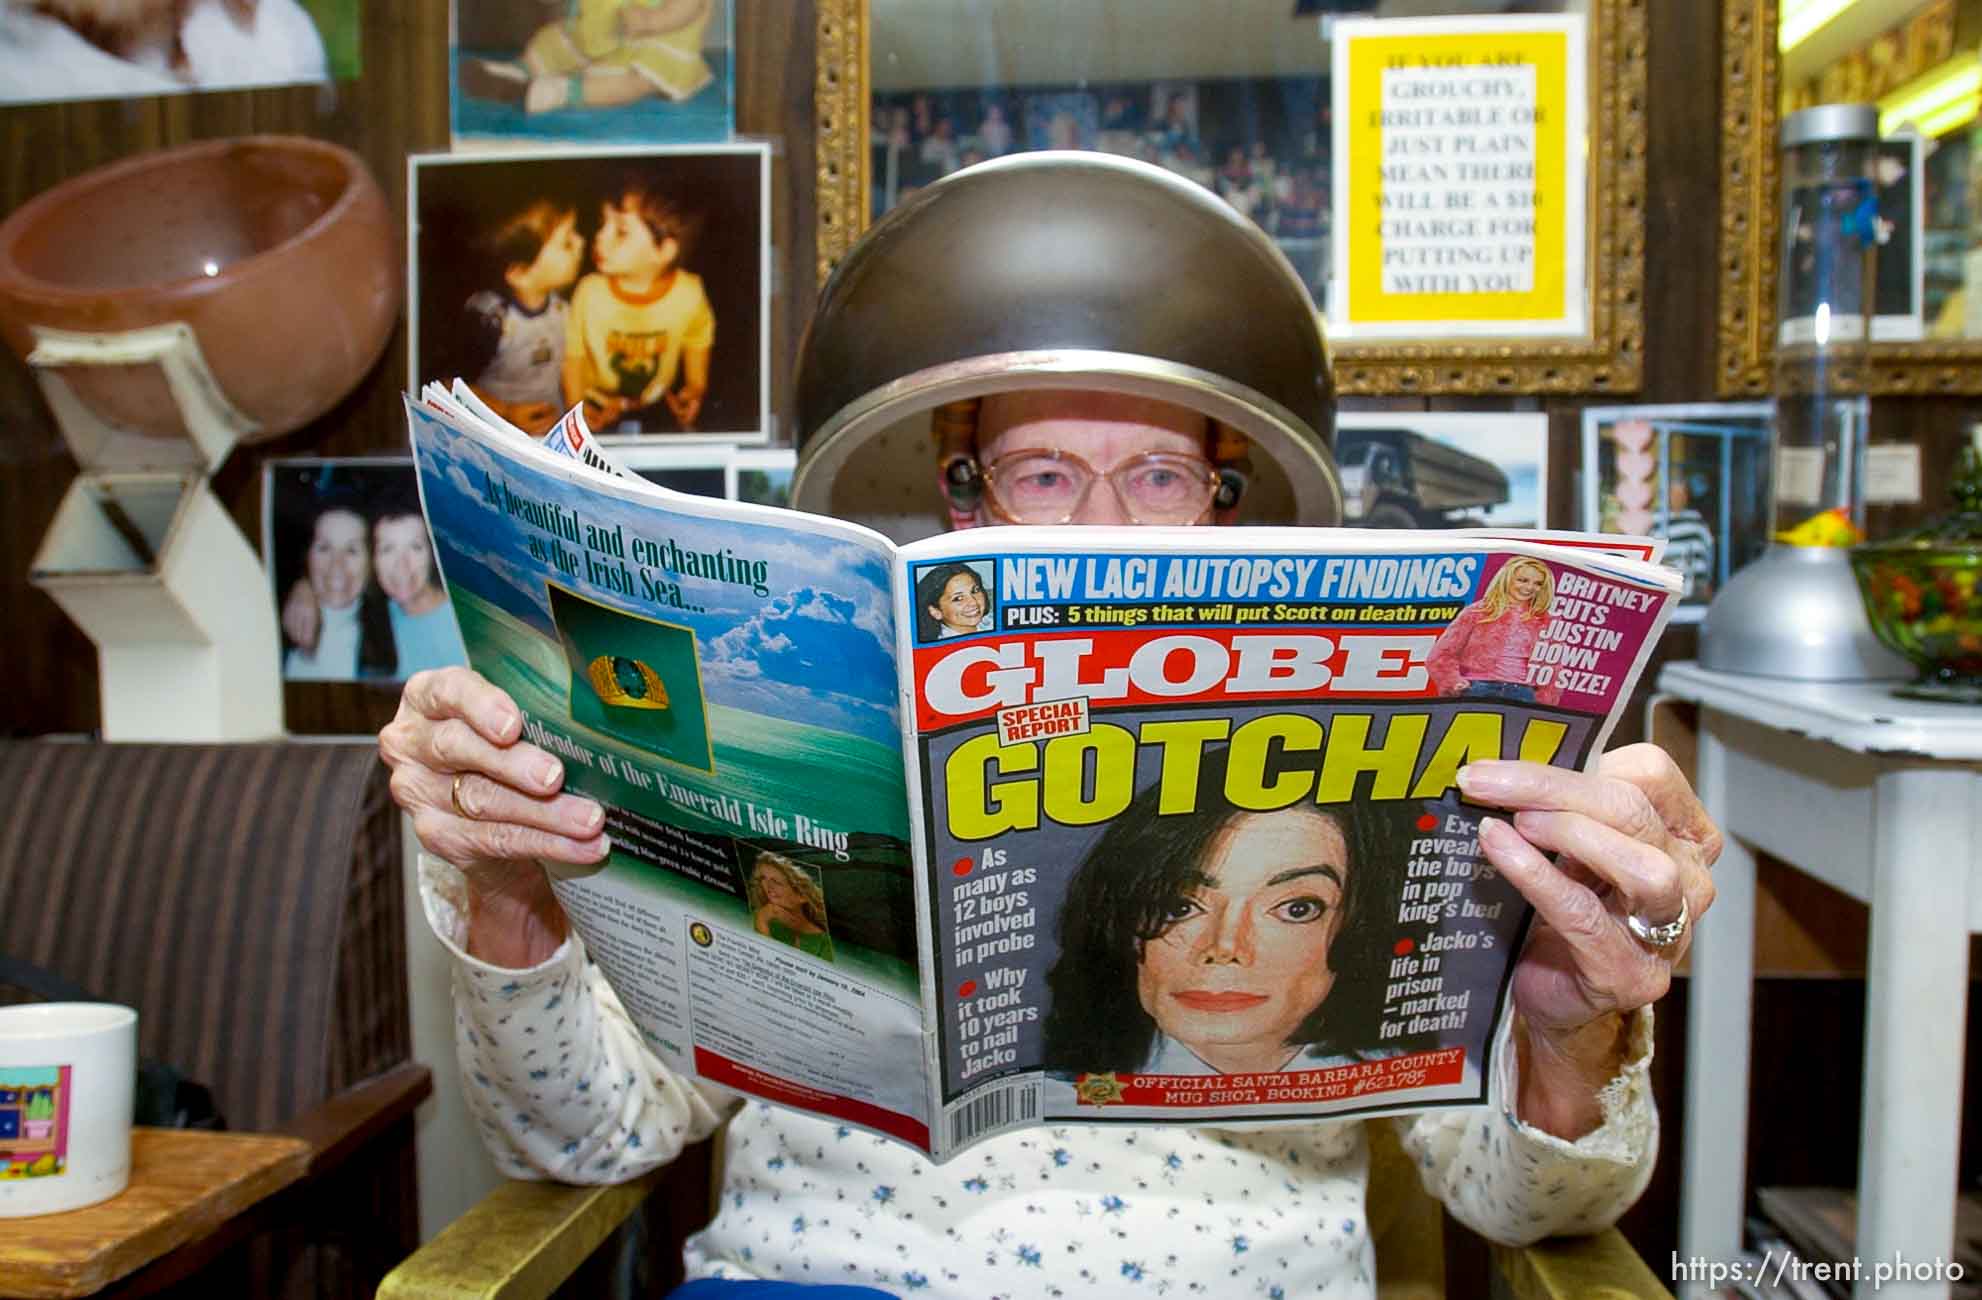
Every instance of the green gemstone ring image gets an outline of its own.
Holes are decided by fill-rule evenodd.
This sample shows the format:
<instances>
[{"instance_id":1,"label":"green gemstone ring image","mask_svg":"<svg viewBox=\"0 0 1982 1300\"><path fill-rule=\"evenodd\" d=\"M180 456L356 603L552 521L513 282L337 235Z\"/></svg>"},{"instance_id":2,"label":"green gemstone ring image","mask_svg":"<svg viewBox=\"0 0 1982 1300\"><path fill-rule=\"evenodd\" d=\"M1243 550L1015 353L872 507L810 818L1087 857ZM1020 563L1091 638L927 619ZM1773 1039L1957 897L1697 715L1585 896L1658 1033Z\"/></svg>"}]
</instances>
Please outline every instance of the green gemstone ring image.
<instances>
[{"instance_id":1,"label":"green gemstone ring image","mask_svg":"<svg viewBox=\"0 0 1982 1300\"><path fill-rule=\"evenodd\" d=\"M654 670L641 660L625 656L601 655L592 659L587 669L588 680L601 701L609 706L630 708L665 709L669 708L669 698L664 684Z\"/></svg>"},{"instance_id":2,"label":"green gemstone ring image","mask_svg":"<svg viewBox=\"0 0 1982 1300\"><path fill-rule=\"evenodd\" d=\"M626 745L629 751L615 756L623 761L656 758L707 773L714 768L695 634L691 628L607 605L554 583L547 583L548 604L569 672L566 708L571 724Z\"/></svg>"}]
</instances>

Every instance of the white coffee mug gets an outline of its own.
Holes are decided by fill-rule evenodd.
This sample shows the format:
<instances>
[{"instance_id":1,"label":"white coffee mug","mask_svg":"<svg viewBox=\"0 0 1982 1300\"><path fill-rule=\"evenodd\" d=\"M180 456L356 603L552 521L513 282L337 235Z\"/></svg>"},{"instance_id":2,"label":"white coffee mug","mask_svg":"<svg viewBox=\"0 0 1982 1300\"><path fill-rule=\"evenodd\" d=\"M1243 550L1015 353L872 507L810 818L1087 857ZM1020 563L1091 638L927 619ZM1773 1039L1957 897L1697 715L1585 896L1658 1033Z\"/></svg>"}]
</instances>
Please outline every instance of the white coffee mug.
<instances>
[{"instance_id":1,"label":"white coffee mug","mask_svg":"<svg viewBox=\"0 0 1982 1300\"><path fill-rule=\"evenodd\" d=\"M103 1201L123 1191L129 1182L136 1054L136 1011L110 1003L31 1003L0 1008L0 1217L21 1217L69 1210Z\"/></svg>"}]
</instances>

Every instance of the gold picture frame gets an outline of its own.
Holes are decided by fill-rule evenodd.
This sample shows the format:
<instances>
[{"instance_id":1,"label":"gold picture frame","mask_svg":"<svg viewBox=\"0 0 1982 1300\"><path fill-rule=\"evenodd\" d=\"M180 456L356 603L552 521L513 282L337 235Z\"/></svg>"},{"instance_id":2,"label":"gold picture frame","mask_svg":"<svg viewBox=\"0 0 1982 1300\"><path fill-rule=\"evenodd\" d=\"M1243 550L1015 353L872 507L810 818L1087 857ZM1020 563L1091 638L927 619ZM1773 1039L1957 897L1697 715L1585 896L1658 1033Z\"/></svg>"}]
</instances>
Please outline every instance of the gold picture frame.
<instances>
[{"instance_id":1,"label":"gold picture frame","mask_svg":"<svg viewBox=\"0 0 1982 1300\"><path fill-rule=\"evenodd\" d=\"M1723 397L1769 393L1777 326L1776 279L1780 221L1779 194L1780 63L1776 42L1779 8L1777 0L1722 0L1722 185L1720 206L1717 388ZM1982 339L1875 343L1867 378L1870 392L1883 395L1982 394Z\"/></svg>"},{"instance_id":2,"label":"gold picture frame","mask_svg":"<svg viewBox=\"0 0 1982 1300\"><path fill-rule=\"evenodd\" d=\"M1648 0L1589 0L1590 202L1587 224L1590 333L1578 339L1368 341L1332 346L1336 387L1343 394L1392 395L1497 394L1629 394L1641 387L1643 368L1644 215L1646 196ZM816 0L816 270L821 283L868 222L869 36L867 0Z\"/></svg>"}]
</instances>

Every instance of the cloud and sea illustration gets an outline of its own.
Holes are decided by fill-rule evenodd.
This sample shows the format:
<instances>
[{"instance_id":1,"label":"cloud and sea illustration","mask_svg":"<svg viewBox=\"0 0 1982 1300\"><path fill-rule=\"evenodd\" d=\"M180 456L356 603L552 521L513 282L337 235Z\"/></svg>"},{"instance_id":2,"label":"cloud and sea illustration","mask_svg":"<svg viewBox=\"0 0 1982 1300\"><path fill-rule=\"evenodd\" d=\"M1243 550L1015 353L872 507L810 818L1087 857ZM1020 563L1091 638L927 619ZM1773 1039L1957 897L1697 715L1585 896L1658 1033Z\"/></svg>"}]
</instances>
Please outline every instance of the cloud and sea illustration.
<instances>
[{"instance_id":1,"label":"cloud and sea illustration","mask_svg":"<svg viewBox=\"0 0 1982 1300\"><path fill-rule=\"evenodd\" d=\"M709 704L844 731L891 746L898 744L896 669L890 633L888 560L884 551L833 535L800 536L762 525L698 517L692 501L674 516L602 482L581 488L520 459L511 461L435 423L433 440L419 449L426 506L447 581L554 642L547 578L606 605L689 628L698 639L704 693Z\"/></svg>"},{"instance_id":2,"label":"cloud and sea illustration","mask_svg":"<svg viewBox=\"0 0 1982 1300\"><path fill-rule=\"evenodd\" d=\"M562 474L524 447L514 455L464 436L416 408L415 457L437 556L472 663L523 708L532 738L566 758L566 787L690 832L866 846L862 857L904 861L909 815L901 746L887 546L835 521L784 514L785 525L710 516L737 506L681 495L661 505L649 484ZM613 682L627 683L647 702L637 706L619 697Z\"/></svg>"}]
</instances>

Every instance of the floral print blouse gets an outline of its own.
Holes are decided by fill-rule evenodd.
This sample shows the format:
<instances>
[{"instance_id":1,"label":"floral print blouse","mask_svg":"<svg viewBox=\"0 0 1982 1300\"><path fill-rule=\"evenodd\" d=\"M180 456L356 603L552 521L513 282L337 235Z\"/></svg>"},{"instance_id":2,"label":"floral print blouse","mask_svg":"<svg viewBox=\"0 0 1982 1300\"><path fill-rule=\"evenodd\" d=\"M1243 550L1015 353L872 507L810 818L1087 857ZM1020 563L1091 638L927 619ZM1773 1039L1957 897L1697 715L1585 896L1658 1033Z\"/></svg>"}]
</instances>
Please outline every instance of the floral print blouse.
<instances>
[{"instance_id":1,"label":"floral print blouse","mask_svg":"<svg viewBox=\"0 0 1982 1300\"><path fill-rule=\"evenodd\" d=\"M892 1294L938 1297L1372 1297L1373 1251L1365 1213L1366 1145L1363 1120L1229 1127L1060 1125L1002 1134L938 1166L898 1143L673 1074L651 1054L576 936L533 970L502 970L466 956L458 872L422 854L422 894L433 929L453 952L457 1037L468 1103L497 1166L508 1176L595 1184L629 1179L670 1160L687 1144L724 1131L723 1183L714 1220L687 1245L687 1276L864 1284ZM1657 1154L1658 1125L1649 1090L1650 1010L1634 1018L1632 1059L1602 1094L1604 1124L1573 1144L1521 1123L1512 1114L1514 1051L1495 1050L1490 1105L1422 1114L1395 1122L1427 1188L1459 1219L1490 1238L1514 1244L1607 1227L1642 1193Z\"/></svg>"}]
</instances>

